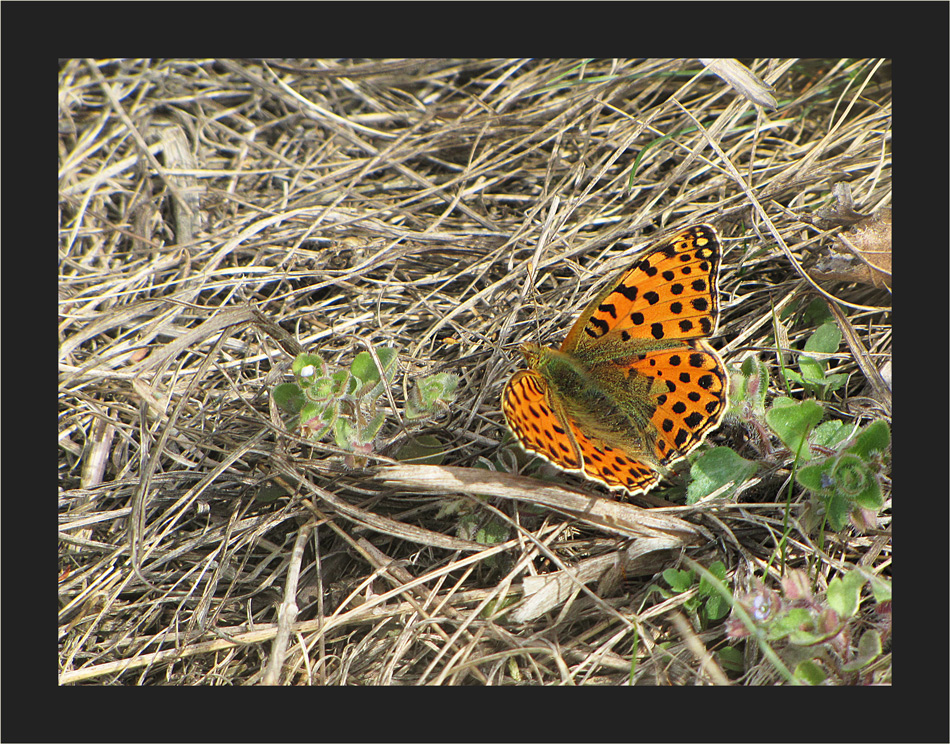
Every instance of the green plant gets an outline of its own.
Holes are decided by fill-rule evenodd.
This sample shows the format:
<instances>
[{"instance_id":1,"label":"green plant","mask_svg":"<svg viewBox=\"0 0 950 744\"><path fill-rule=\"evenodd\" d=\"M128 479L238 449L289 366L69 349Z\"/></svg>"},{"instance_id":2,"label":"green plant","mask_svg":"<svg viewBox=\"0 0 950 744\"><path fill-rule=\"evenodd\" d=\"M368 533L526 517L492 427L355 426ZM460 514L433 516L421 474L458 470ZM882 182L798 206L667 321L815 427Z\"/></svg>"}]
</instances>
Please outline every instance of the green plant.
<instances>
[{"instance_id":1,"label":"green plant","mask_svg":"<svg viewBox=\"0 0 950 744\"><path fill-rule=\"evenodd\" d=\"M821 433L833 444L825 445L827 454L800 468L796 475L796 481L813 495L816 514L823 515L834 531L843 528L849 518L856 528L864 531L876 524L876 517L885 502L881 486L881 477L887 463L890 440L890 429L884 420L876 420L850 437L842 440L839 436L846 427L830 428Z\"/></svg>"},{"instance_id":2,"label":"green plant","mask_svg":"<svg viewBox=\"0 0 950 744\"><path fill-rule=\"evenodd\" d=\"M379 407L380 399L391 384L397 371L397 350L387 347L374 347L372 352L361 352L355 356L348 369L332 370L318 354L306 353L298 355L291 366L296 382L280 384L273 389L274 400L280 408L296 415L296 422L302 433L313 441L320 441L332 432L336 444L343 449L358 455L371 454L375 448L375 441L386 420L386 413ZM441 373L420 379L410 393L410 401L407 405L407 418L416 419L433 415L453 400L459 377L446 373ZM431 451L432 442L427 439L426 444Z\"/></svg>"},{"instance_id":3,"label":"green plant","mask_svg":"<svg viewBox=\"0 0 950 744\"><path fill-rule=\"evenodd\" d=\"M765 423L766 399L769 383L768 369L757 357L751 356L746 358L738 368L730 365L730 384L729 405L725 418L726 424L739 425L749 434L753 446L763 454L771 454L770 438L768 428Z\"/></svg>"},{"instance_id":4,"label":"green plant","mask_svg":"<svg viewBox=\"0 0 950 744\"><path fill-rule=\"evenodd\" d=\"M711 624L725 617L731 605L708 578L699 576L693 570L682 570L670 568L663 571L662 576L669 585L671 590L655 585L651 589L658 592L666 598L685 593L696 587L696 593L685 601L684 608L699 628L706 629ZM726 580L726 567L721 561L715 561L708 568L709 573L723 585Z\"/></svg>"},{"instance_id":5,"label":"green plant","mask_svg":"<svg viewBox=\"0 0 950 744\"><path fill-rule=\"evenodd\" d=\"M459 380L459 376L448 373L437 373L420 379L410 391L406 406L406 417L411 420L428 417L433 415L453 401Z\"/></svg>"},{"instance_id":6,"label":"green plant","mask_svg":"<svg viewBox=\"0 0 950 744\"><path fill-rule=\"evenodd\" d=\"M867 680L869 665L879 657L890 634L891 587L889 582L857 567L830 581L823 596L815 596L805 572L791 570L782 581L781 593L758 582L752 592L736 598L736 606L726 624L727 637L735 640L754 636L761 644L779 647L782 662L792 667L794 678L805 684L823 684L831 678L838 684L852 684ZM861 590L868 582L877 605L875 609L876 620L853 641L859 629Z\"/></svg>"},{"instance_id":7,"label":"green plant","mask_svg":"<svg viewBox=\"0 0 950 744\"><path fill-rule=\"evenodd\" d=\"M796 401L785 397L776 397L768 407L764 401L769 379L764 366L756 358L747 358L739 368L730 367L731 388L727 423L740 426L748 434L750 443L764 459L774 459L777 452L772 439L777 440L792 457L796 483L810 492L813 498L812 513L821 517L835 530L843 529L849 518L860 530L874 524L876 515L885 503L881 484L889 459L890 431L886 422L878 419L861 430L837 420L822 421L826 410L815 400ZM689 489L689 503L695 503L701 497L730 482L740 483L754 472L756 465L723 448L714 448L692 464L693 481Z\"/></svg>"},{"instance_id":8,"label":"green plant","mask_svg":"<svg viewBox=\"0 0 950 744\"><path fill-rule=\"evenodd\" d=\"M783 366L782 371L786 384L792 383L802 386L807 393L821 400L825 400L829 393L844 386L849 378L846 374L828 374L828 362L823 356L836 354L842 340L842 333L823 299L819 298L809 303L801 312L802 322L815 329L806 339L801 353L798 357L798 370Z\"/></svg>"},{"instance_id":9,"label":"green plant","mask_svg":"<svg viewBox=\"0 0 950 744\"><path fill-rule=\"evenodd\" d=\"M714 493L725 498L741 484L753 476L759 466L754 462L744 459L729 447L721 446L707 451L693 460L690 466L690 482L687 488L687 504L694 504Z\"/></svg>"}]
</instances>

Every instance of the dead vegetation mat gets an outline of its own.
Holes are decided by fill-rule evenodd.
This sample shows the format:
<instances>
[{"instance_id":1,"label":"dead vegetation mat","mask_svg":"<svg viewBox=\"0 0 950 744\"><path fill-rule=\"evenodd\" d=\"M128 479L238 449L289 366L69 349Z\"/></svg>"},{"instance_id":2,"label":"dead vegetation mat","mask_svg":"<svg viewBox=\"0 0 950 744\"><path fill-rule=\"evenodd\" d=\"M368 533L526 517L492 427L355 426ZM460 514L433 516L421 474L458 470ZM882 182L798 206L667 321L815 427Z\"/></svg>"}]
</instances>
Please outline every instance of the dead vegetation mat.
<instances>
[{"instance_id":1,"label":"dead vegetation mat","mask_svg":"<svg viewBox=\"0 0 950 744\"><path fill-rule=\"evenodd\" d=\"M653 238L695 222L712 222L723 240L722 316L714 343L730 366L754 355L770 370L770 394L806 396L780 382L779 368L810 331L782 313L821 298L837 307L847 343L828 362L850 382L823 402L827 417L858 424L889 416L890 296L885 282L818 279L809 271L838 233L815 219L840 203L844 182L859 214L879 214L890 205L891 64L880 60L759 60L746 64L773 88L777 106L762 109L695 60L425 60L70 60L59 69L59 652L62 684L780 684L786 682L756 644L736 644L745 656L741 672L724 671L714 652L729 643L722 622L703 627L687 610L690 595L660 596L663 569L722 561L735 593L801 567L819 592L847 564L889 575L891 514L886 507L871 529L816 533L799 523L806 495L789 487L793 457L775 446L749 450L747 432L724 426L709 439L759 462L756 475L724 499L683 507L682 473L645 496L621 499L588 480L540 469L511 443L498 405L501 388L520 363L519 342L558 343L587 300ZM398 371L383 400L387 421L366 457L302 437L270 396L300 351L317 352L334 368L346 368L358 352L388 346L398 350ZM455 400L436 416L410 421L402 413L412 381L438 371L460 376ZM395 460L405 444L428 434L440 443L437 466ZM874 680L889 681L887 653ZM787 524L783 564L776 547Z\"/></svg>"}]
</instances>

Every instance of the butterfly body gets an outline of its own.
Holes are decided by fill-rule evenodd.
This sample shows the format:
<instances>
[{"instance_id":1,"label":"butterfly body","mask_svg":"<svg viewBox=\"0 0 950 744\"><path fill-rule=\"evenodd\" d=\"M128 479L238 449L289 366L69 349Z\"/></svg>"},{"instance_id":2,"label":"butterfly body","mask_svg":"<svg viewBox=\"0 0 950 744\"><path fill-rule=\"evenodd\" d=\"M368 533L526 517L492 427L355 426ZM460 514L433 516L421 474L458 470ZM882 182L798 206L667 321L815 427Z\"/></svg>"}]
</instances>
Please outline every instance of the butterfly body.
<instances>
[{"instance_id":1,"label":"butterfly body","mask_svg":"<svg viewBox=\"0 0 950 744\"><path fill-rule=\"evenodd\" d=\"M609 487L639 494L653 487L673 463L683 458L720 424L726 405L728 378L720 357L702 338L714 332L718 318L719 240L712 226L698 224L662 242L608 284L583 311L558 350L525 343L521 349L528 369L516 373L505 387L502 406L508 425L523 447L566 470L578 472Z\"/></svg>"}]
</instances>

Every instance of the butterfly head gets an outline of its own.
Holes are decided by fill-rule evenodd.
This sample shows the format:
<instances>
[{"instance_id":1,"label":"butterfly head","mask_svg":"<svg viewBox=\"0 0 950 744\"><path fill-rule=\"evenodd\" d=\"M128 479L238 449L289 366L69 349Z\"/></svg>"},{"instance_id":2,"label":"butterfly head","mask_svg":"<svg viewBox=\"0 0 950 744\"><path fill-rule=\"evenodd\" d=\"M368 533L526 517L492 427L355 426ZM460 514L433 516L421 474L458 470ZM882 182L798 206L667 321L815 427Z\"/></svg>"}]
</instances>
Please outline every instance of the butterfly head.
<instances>
[{"instance_id":1,"label":"butterfly head","mask_svg":"<svg viewBox=\"0 0 950 744\"><path fill-rule=\"evenodd\" d=\"M525 342L520 345L519 349L526 361L529 368L537 368L538 363L542 357L544 352L544 348L532 342Z\"/></svg>"}]
</instances>

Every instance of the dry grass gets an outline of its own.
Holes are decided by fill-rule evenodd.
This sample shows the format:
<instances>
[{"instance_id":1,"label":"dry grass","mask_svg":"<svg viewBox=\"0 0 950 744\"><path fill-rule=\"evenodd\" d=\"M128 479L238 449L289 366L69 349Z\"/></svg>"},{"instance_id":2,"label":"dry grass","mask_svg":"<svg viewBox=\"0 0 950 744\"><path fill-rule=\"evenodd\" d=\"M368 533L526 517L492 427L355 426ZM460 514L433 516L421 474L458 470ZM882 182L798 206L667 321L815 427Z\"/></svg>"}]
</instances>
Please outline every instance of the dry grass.
<instances>
[{"instance_id":1,"label":"dry grass","mask_svg":"<svg viewBox=\"0 0 950 744\"><path fill-rule=\"evenodd\" d=\"M707 684L724 680L708 653L726 643L722 624L700 631L683 617L683 597L665 601L646 589L686 554L704 566L721 559L735 591L748 590L755 575L774 585L791 457L775 451L736 501L674 508L655 491L647 499L592 501L569 490L606 495L593 484L565 476L548 486L503 472L516 468L499 409L499 390L520 360L514 350L522 339L558 343L587 298L658 231L711 220L724 238L723 313L717 344L730 364L754 354L778 377L773 317L819 296L803 270L831 239L806 220L831 203L833 184L847 179L860 213L890 204L890 64L873 61L765 61L751 66L776 89L779 108L764 113L693 61L273 61L65 61L59 76L60 302L60 673L63 684L621 684L629 680L634 652L637 683ZM301 348L343 367L370 344L400 349L390 420L365 468L329 442L314 444L288 432L269 395ZM846 339L830 370L853 375L829 403L827 416L858 423L889 414L890 401L874 374L890 356L889 294L865 285L826 283L820 287L840 300ZM825 534L823 545L799 523L798 493L791 507L788 566L806 568L820 590L847 562L889 575L889 510L870 533ZM411 380L437 370L461 375L458 399L438 421L408 422L400 413ZM446 469L383 468L402 444L424 432L442 439ZM782 681L757 647L748 643L744 685ZM554 590L534 594L541 556L560 572ZM472 523L503 528L507 539L495 545L478 544ZM810 329L787 319L782 349L797 348ZM275 502L260 498L270 483L285 489ZM711 440L739 446L726 428Z\"/></svg>"}]
</instances>

